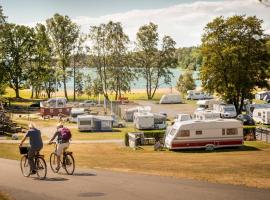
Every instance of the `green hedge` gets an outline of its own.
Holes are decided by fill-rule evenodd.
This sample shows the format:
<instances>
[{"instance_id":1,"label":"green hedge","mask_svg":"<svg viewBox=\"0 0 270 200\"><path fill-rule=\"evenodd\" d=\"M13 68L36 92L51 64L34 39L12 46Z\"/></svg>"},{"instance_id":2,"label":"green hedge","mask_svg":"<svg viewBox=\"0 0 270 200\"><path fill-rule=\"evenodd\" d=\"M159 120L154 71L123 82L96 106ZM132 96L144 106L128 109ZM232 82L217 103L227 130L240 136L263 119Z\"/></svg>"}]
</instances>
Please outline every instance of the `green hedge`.
<instances>
[{"instance_id":1,"label":"green hedge","mask_svg":"<svg viewBox=\"0 0 270 200\"><path fill-rule=\"evenodd\" d=\"M167 130L146 130L142 131L136 131L139 132L144 132L144 137L147 138L163 138L165 134L165 131ZM124 141L126 146L129 146L129 138L128 133L125 133Z\"/></svg>"}]
</instances>

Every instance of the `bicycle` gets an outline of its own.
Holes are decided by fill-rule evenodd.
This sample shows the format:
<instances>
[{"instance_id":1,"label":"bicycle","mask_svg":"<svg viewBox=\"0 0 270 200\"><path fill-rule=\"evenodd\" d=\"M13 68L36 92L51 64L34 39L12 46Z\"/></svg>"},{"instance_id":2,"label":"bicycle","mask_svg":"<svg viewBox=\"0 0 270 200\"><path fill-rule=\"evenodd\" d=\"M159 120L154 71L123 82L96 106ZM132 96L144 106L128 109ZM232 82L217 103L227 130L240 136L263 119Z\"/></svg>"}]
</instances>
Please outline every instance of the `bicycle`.
<instances>
[{"instance_id":1,"label":"bicycle","mask_svg":"<svg viewBox=\"0 0 270 200\"><path fill-rule=\"evenodd\" d=\"M60 159L60 166L62 166L65 170L68 175L72 175L74 173L75 169L75 161L73 156L73 152L67 151L64 150L63 155L63 159ZM61 168L57 169L57 153L56 155L57 146L56 142L53 142L51 143L55 145L55 151L51 153L50 158L50 166L52 170L54 173L58 173L60 169Z\"/></svg>"},{"instance_id":2,"label":"bicycle","mask_svg":"<svg viewBox=\"0 0 270 200\"><path fill-rule=\"evenodd\" d=\"M37 152L34 157L34 161L36 168L36 173L38 177L38 178L42 180L46 178L47 174L47 166L44 157L45 156L38 153L40 152ZM20 151L21 154L23 155L21 159L20 164L21 171L23 175L23 176L28 177L32 174L31 173L28 156L29 147L19 147Z\"/></svg>"}]
</instances>

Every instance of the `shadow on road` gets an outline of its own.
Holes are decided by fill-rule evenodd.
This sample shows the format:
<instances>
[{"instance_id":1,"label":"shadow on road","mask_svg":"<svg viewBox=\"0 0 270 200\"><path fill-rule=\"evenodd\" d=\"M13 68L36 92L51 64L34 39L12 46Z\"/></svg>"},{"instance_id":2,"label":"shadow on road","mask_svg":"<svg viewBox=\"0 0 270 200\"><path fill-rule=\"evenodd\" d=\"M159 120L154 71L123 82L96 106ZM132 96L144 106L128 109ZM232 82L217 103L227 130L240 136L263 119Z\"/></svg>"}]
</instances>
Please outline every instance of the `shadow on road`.
<instances>
[{"instance_id":1,"label":"shadow on road","mask_svg":"<svg viewBox=\"0 0 270 200\"><path fill-rule=\"evenodd\" d=\"M80 172L78 173L74 173L73 176L96 176L96 174L84 172Z\"/></svg>"},{"instance_id":2,"label":"shadow on road","mask_svg":"<svg viewBox=\"0 0 270 200\"><path fill-rule=\"evenodd\" d=\"M55 177L51 178L47 178L41 181L50 181L54 182L63 181L68 181L69 179L61 177ZM38 180L39 180L41 179L35 178L33 179Z\"/></svg>"},{"instance_id":3,"label":"shadow on road","mask_svg":"<svg viewBox=\"0 0 270 200\"><path fill-rule=\"evenodd\" d=\"M81 193L77 196L82 197L94 197L105 196L105 193L95 192L88 192L84 193Z\"/></svg>"}]
</instances>

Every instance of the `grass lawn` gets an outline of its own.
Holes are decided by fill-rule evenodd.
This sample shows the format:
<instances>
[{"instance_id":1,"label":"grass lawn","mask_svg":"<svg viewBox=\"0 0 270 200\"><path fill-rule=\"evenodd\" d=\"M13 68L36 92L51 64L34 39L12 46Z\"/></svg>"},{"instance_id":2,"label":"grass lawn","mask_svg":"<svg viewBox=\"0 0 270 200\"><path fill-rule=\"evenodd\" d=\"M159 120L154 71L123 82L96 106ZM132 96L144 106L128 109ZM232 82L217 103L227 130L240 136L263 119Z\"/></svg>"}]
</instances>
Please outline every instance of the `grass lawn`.
<instances>
[{"instance_id":1,"label":"grass lawn","mask_svg":"<svg viewBox=\"0 0 270 200\"><path fill-rule=\"evenodd\" d=\"M242 185L261 188L270 188L270 161L269 157L270 149L270 144L259 142L246 142L244 146L239 149L227 149L217 150L213 152L205 152L204 150L182 151L167 151L169 150L155 152L152 146L145 146L143 149L135 151L132 149L112 144L75 144L71 145L70 150L74 152L75 159L78 166L82 168L90 168L105 169L126 172L133 172L166 176L171 176L177 178L187 178L212 182L231 184ZM19 159L18 146L11 144L0 144L0 158ZM53 151L53 146L45 145L43 151L48 162L50 152Z\"/></svg>"}]
</instances>

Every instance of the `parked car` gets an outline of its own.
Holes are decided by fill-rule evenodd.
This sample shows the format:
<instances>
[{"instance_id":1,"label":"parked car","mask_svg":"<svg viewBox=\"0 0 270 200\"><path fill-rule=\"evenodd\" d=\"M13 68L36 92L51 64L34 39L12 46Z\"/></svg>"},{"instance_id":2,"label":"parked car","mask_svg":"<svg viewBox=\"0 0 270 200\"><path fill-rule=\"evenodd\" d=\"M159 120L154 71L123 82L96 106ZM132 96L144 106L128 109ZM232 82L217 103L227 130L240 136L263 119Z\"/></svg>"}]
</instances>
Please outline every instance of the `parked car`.
<instances>
[{"instance_id":1,"label":"parked car","mask_svg":"<svg viewBox=\"0 0 270 200\"><path fill-rule=\"evenodd\" d=\"M89 107L97 105L95 104L97 103L93 100L86 100L81 103L79 103L79 106L82 107Z\"/></svg>"},{"instance_id":2,"label":"parked car","mask_svg":"<svg viewBox=\"0 0 270 200\"><path fill-rule=\"evenodd\" d=\"M33 102L30 106L30 107L35 108L40 108L40 102L38 100L37 102Z\"/></svg>"},{"instance_id":3,"label":"parked car","mask_svg":"<svg viewBox=\"0 0 270 200\"><path fill-rule=\"evenodd\" d=\"M255 125L255 123L254 119L250 116L246 114L240 114L237 116L237 120L239 120L243 122L243 125Z\"/></svg>"}]
</instances>

